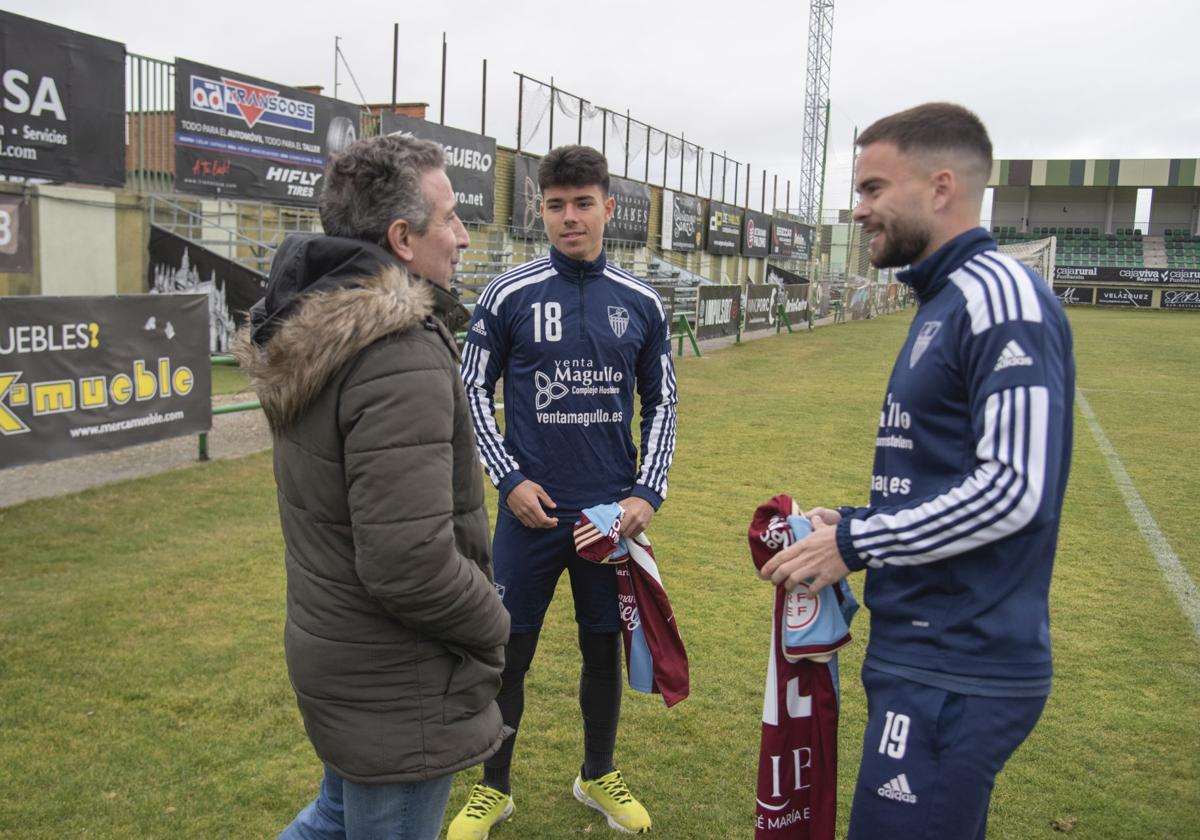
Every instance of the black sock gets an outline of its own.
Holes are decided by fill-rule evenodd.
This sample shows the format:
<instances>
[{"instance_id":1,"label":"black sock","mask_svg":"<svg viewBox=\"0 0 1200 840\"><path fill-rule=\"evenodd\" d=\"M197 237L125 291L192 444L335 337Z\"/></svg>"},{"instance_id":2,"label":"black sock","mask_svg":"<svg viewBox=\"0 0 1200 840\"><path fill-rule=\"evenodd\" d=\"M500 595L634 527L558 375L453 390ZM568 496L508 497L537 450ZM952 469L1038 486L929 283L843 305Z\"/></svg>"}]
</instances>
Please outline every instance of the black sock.
<instances>
[{"instance_id":1,"label":"black sock","mask_svg":"<svg viewBox=\"0 0 1200 840\"><path fill-rule=\"evenodd\" d=\"M581 775L584 780L596 779L613 771L615 743L620 714L622 686L621 669L620 632L595 633L579 629L579 645L582 656L582 665L580 683L580 706L583 719L585 755Z\"/></svg>"},{"instance_id":2,"label":"black sock","mask_svg":"<svg viewBox=\"0 0 1200 840\"><path fill-rule=\"evenodd\" d=\"M505 665L502 675L502 684L496 699L504 724L513 729L513 734L503 741L498 751L484 762L483 784L506 794L511 794L510 772L516 735L524 711L524 681L537 647L539 631L529 633L512 634L505 648Z\"/></svg>"}]
</instances>

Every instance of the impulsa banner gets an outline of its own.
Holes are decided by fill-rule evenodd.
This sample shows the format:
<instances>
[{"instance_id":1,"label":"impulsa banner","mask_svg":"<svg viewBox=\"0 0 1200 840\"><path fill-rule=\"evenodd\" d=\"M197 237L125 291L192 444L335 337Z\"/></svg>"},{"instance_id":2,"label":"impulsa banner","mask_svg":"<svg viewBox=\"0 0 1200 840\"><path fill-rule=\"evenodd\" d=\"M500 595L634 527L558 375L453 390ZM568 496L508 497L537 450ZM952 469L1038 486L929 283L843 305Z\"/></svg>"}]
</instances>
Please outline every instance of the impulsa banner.
<instances>
[{"instance_id":1,"label":"impulsa banner","mask_svg":"<svg viewBox=\"0 0 1200 840\"><path fill-rule=\"evenodd\" d=\"M698 287L697 319L695 332L698 340L734 335L737 330L737 324L740 317L739 307L741 287L730 285L724 286L711 285Z\"/></svg>"}]
</instances>

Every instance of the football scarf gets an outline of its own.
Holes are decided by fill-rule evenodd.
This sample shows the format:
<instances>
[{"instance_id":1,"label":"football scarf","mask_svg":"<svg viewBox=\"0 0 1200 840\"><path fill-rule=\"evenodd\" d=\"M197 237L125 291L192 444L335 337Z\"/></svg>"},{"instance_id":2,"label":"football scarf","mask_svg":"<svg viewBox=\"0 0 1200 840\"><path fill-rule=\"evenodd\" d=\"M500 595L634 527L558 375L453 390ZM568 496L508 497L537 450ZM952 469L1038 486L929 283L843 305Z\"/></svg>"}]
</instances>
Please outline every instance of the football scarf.
<instances>
[{"instance_id":1,"label":"football scarf","mask_svg":"<svg viewBox=\"0 0 1200 840\"><path fill-rule=\"evenodd\" d=\"M686 698L689 692L689 675L687 655L661 578L650 542L644 533L632 540L620 537L621 508L614 503L585 509L575 528L577 552L583 557L597 563L615 564L620 618L629 686L639 692L661 694L668 708Z\"/></svg>"},{"instance_id":2,"label":"football scarf","mask_svg":"<svg viewBox=\"0 0 1200 840\"><path fill-rule=\"evenodd\" d=\"M838 585L825 588L815 599L804 585L791 593L777 586L771 630L771 645L764 695L756 801L755 840L833 840L836 820L838 689L837 659L834 652L849 641L848 624L858 606L843 580ZM757 509L748 534L754 566L761 568L776 552L807 535L812 528L789 496L777 496Z\"/></svg>"}]
</instances>

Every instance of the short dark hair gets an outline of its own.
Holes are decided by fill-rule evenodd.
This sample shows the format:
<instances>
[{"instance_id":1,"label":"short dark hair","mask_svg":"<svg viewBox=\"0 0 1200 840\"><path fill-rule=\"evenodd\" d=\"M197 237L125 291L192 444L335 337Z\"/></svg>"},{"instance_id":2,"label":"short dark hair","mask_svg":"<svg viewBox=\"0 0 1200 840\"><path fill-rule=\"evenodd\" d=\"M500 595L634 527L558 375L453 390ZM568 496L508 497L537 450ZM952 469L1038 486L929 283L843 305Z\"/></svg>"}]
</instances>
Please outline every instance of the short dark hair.
<instances>
[{"instance_id":1,"label":"short dark hair","mask_svg":"<svg viewBox=\"0 0 1200 840\"><path fill-rule=\"evenodd\" d=\"M992 165L992 145L984 125L977 115L962 106L952 103L939 102L923 104L880 119L857 136L856 145L863 147L881 142L891 142L903 153L932 153L948 151L966 153L977 159L984 181L990 176Z\"/></svg>"},{"instance_id":2,"label":"short dark hair","mask_svg":"<svg viewBox=\"0 0 1200 840\"><path fill-rule=\"evenodd\" d=\"M578 187L599 186L606 197L609 193L610 179L606 159L602 153L591 147L579 145L568 145L555 148L542 159L538 167L538 180L541 191L551 187L567 186Z\"/></svg>"},{"instance_id":3,"label":"short dark hair","mask_svg":"<svg viewBox=\"0 0 1200 840\"><path fill-rule=\"evenodd\" d=\"M332 156L327 166L319 205L321 222L326 234L383 244L392 221L405 218L416 233L421 234L428 228L432 211L421 188L421 179L427 171L445 167L444 147L432 142L409 136L385 135L356 140L342 153Z\"/></svg>"}]
</instances>

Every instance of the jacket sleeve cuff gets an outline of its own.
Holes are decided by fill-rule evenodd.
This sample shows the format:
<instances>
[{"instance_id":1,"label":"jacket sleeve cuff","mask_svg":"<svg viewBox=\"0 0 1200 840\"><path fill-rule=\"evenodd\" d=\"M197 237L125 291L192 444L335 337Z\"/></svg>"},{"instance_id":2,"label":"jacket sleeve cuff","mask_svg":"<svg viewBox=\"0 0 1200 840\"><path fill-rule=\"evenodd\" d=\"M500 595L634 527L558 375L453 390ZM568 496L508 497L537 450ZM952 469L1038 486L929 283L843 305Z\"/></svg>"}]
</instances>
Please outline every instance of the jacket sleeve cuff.
<instances>
[{"instance_id":1,"label":"jacket sleeve cuff","mask_svg":"<svg viewBox=\"0 0 1200 840\"><path fill-rule=\"evenodd\" d=\"M513 470L501 479L497 486L500 504L507 506L507 499L512 490L521 483L527 479L519 470Z\"/></svg>"},{"instance_id":2,"label":"jacket sleeve cuff","mask_svg":"<svg viewBox=\"0 0 1200 840\"><path fill-rule=\"evenodd\" d=\"M850 531L851 518L844 517L837 525L836 536L836 543L844 564L852 571L860 571L866 567L867 563L866 558L861 557L854 546Z\"/></svg>"},{"instance_id":3,"label":"jacket sleeve cuff","mask_svg":"<svg viewBox=\"0 0 1200 840\"><path fill-rule=\"evenodd\" d=\"M644 485L635 485L630 495L644 500L651 505L656 512L663 502L663 497Z\"/></svg>"}]
</instances>

